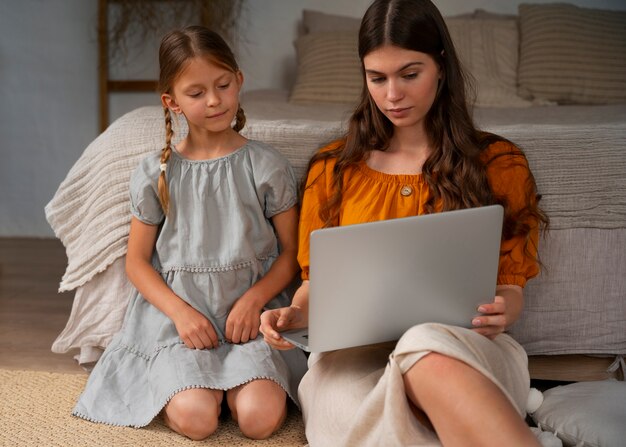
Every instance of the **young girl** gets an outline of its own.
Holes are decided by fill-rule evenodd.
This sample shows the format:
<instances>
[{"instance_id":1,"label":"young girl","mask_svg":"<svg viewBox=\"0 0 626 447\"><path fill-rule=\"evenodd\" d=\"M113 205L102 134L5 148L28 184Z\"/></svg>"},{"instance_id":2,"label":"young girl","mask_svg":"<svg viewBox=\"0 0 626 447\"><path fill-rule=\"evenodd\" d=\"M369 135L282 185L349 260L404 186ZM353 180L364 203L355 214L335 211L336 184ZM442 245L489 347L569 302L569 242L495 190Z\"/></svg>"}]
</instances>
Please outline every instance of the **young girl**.
<instances>
[{"instance_id":1,"label":"young girl","mask_svg":"<svg viewBox=\"0 0 626 447\"><path fill-rule=\"evenodd\" d=\"M359 51L364 77L362 98L351 118L346 137L321 150L310 162L301 210L299 255L304 281L290 307L266 311L261 317L261 329L267 342L278 350L293 348L278 331L307 326L308 313L309 234L315 229L500 203L505 210L496 297L477 308L481 315L470 322L474 330L438 324L418 325L407 331L397 343L354 348L313 355L299 389L308 440L312 447L329 445L390 446L420 445L533 446L537 441L523 420L530 385L526 355L521 346L502 332L519 318L523 305L523 285L540 270L536 259L539 227L548 221L537 205L539 198L524 154L510 142L475 129L466 101L464 76L444 20L430 0L376 0L365 13L359 33Z\"/></svg>"},{"instance_id":2,"label":"young girl","mask_svg":"<svg viewBox=\"0 0 626 447\"><path fill-rule=\"evenodd\" d=\"M98 362L72 414L95 422L138 427L148 425L161 411L166 424L175 431L195 440L206 438L216 430L224 395L234 419L248 438L267 438L280 427L286 416L286 394L296 400L296 388L306 367L306 359L300 351L281 356L257 336L262 308L289 305L289 300L283 291L297 272L297 187L289 164L274 148L238 135L246 120L237 99L243 80L230 48L217 34L203 27L190 27L167 34L161 41L159 86L165 115L166 143L161 153L146 157L131 176L130 189L132 217L127 256L127 274L137 290L129 304L124 325ZM189 133L175 148L172 144L172 113L186 117Z\"/></svg>"}]
</instances>

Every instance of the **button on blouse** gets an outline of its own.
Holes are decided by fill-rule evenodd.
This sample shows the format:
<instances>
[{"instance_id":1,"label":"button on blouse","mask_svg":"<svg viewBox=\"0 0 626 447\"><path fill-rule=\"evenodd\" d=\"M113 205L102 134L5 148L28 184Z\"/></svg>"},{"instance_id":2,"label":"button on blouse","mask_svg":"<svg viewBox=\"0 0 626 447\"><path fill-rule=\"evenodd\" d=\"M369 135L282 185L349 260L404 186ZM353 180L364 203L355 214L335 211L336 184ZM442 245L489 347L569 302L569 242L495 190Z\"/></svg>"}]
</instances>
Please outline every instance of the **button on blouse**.
<instances>
[{"instance_id":1,"label":"button on blouse","mask_svg":"<svg viewBox=\"0 0 626 447\"><path fill-rule=\"evenodd\" d=\"M331 226L347 225L426 214L425 206L430 196L429 188L422 174L408 175L394 175L377 171L369 167L363 161L344 170L342 199L338 216ZM526 159L515 146L507 142L495 142L482 152L481 158L487 165L486 171L490 187L496 197L506 197L512 211L520 210L535 198L526 186L530 173ZM302 269L302 279L308 279L309 261L309 238L311 232L324 227L325 222L320 216L320 210L332 195L335 158L320 160L313 165L309 173L302 203L300 219L298 260ZM539 270L536 254L538 243L538 222L527 221L532 229L528 240L522 236L502 241L498 279L498 284L506 284L524 286L527 280L538 274ZM336 149L343 141L338 141L321 150L326 151Z\"/></svg>"}]
</instances>

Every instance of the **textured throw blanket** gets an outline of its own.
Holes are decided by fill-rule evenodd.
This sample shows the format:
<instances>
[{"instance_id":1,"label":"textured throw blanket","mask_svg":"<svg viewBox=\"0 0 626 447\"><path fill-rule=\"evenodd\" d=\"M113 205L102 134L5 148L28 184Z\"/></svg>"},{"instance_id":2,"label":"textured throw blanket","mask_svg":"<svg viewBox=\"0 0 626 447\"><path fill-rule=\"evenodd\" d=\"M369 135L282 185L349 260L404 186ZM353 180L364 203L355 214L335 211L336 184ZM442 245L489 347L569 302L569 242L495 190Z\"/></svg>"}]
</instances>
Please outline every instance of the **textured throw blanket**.
<instances>
[{"instance_id":1,"label":"textured throw blanket","mask_svg":"<svg viewBox=\"0 0 626 447\"><path fill-rule=\"evenodd\" d=\"M59 292L72 290L83 285L98 273L103 271L118 258L125 254L131 217L128 187L130 175L141 158L150 152L161 150L165 140L165 128L162 110L158 107L146 107L132 111L114 122L110 127L90 144L69 172L52 199L45 208L46 218L57 236L65 246L68 259L68 265L59 288Z\"/></svg>"},{"instance_id":2,"label":"textured throw blanket","mask_svg":"<svg viewBox=\"0 0 626 447\"><path fill-rule=\"evenodd\" d=\"M150 152L160 150L164 143L164 123L161 107L154 106L137 109L116 120L109 128L89 145L70 171L46 209L46 216L56 235L67 248L68 265L60 286L60 291L72 290L84 284L125 253L130 219L128 192L129 177L140 159ZM626 149L626 126L615 122L583 124L589 117L581 117L581 125L573 125L571 118L562 123L543 124L537 116L523 118L519 110L507 122L523 122L528 118L530 123L511 125L497 121L505 111L493 108L498 115L483 122L493 121L484 128L510 139L525 151L543 198L541 204L551 217L551 229L589 228L626 228ZM326 121L299 119L269 120L255 119L253 112L243 133L246 137L266 142L280 150L291 162L299 176L304 175L307 162L317 148L341 136L345 128L342 120ZM174 127L176 141L186 134L186 125L183 120ZM550 112L550 108L530 108L523 111L534 115ZM596 114L606 109L596 108ZM266 107L271 111L271 103Z\"/></svg>"},{"instance_id":3,"label":"textured throw blanket","mask_svg":"<svg viewBox=\"0 0 626 447\"><path fill-rule=\"evenodd\" d=\"M138 163L148 153L161 150L165 140L165 129L162 109L158 106L138 108L118 119L88 146L72 168L45 209L46 217L56 235L66 247L68 264L58 292L70 291L85 284L97 274L103 271L117 259L125 254L131 217L128 187L130 176ZM325 123L324 129L319 127L319 123L310 121L256 121L251 120L242 133L249 138L267 142L281 151L294 166L297 175L303 175L309 158L321 145L340 136L342 131L341 122ZM187 134L187 127L184 119L174 125L174 144Z\"/></svg>"}]
</instances>

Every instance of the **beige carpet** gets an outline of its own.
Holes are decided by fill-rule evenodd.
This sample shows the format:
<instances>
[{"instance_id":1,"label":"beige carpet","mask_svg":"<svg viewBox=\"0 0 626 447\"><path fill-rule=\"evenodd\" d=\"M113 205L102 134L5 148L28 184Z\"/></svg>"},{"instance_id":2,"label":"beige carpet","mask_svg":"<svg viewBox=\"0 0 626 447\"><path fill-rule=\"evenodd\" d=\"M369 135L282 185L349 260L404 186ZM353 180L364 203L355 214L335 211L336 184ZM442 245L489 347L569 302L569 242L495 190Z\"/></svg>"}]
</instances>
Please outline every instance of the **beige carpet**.
<instances>
[{"instance_id":1,"label":"beige carpet","mask_svg":"<svg viewBox=\"0 0 626 447\"><path fill-rule=\"evenodd\" d=\"M71 410L87 379L87 375L24 371L0 370L0 446L60 446L105 446L109 447L124 446L254 446L305 446L306 442L300 414L290 407L290 413L284 426L270 439L263 441L253 441L243 436L234 422L229 418L222 422L216 433L206 441L194 442L175 433L165 426L160 418L155 419L149 426L141 429L115 427L93 423L71 416Z\"/></svg>"}]
</instances>

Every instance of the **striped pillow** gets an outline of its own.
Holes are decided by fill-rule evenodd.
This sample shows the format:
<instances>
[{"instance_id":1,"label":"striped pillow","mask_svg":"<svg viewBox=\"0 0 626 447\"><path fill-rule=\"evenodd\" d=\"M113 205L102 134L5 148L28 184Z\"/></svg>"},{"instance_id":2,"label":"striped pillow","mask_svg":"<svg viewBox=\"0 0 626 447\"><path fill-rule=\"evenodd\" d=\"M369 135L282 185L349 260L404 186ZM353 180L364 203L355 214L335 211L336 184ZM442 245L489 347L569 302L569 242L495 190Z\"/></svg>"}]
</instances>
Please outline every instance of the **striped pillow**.
<instances>
[{"instance_id":1,"label":"striped pillow","mask_svg":"<svg viewBox=\"0 0 626 447\"><path fill-rule=\"evenodd\" d=\"M290 96L290 102L297 103L343 103L356 104L359 99L362 87L361 66L357 51L358 43L358 33L354 31L340 31L336 32L312 33L299 37L295 42L298 64L296 81Z\"/></svg>"},{"instance_id":2,"label":"striped pillow","mask_svg":"<svg viewBox=\"0 0 626 447\"><path fill-rule=\"evenodd\" d=\"M474 105L480 107L529 107L532 103L519 97L517 93L517 78L519 49L518 26L516 18L496 18L492 15L485 19L479 18L451 17L445 20L459 58L468 72L473 76L476 93L476 100Z\"/></svg>"},{"instance_id":3,"label":"striped pillow","mask_svg":"<svg viewBox=\"0 0 626 447\"><path fill-rule=\"evenodd\" d=\"M602 104L626 102L626 11L614 11L583 8L566 4L521 4L519 8L520 30L520 54L518 80L519 84L518 93L523 97L529 99L542 99L565 103Z\"/></svg>"}]
</instances>

